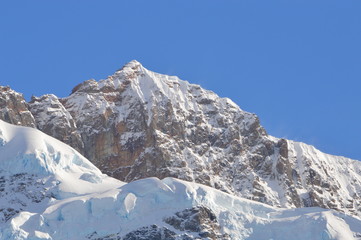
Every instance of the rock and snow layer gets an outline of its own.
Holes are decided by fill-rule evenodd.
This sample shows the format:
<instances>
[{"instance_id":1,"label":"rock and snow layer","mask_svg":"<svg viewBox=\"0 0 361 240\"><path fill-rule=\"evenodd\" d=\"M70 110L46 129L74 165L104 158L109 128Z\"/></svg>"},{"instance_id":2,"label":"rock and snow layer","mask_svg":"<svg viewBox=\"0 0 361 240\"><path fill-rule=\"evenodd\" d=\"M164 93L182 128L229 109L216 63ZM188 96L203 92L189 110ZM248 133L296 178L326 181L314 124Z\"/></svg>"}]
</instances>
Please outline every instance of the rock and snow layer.
<instances>
[{"instance_id":1,"label":"rock and snow layer","mask_svg":"<svg viewBox=\"0 0 361 240\"><path fill-rule=\"evenodd\" d=\"M71 95L66 98L60 99L53 95L46 95L39 98L34 97L28 105L37 127L48 134L74 147L105 173L126 182L148 177L174 177L207 185L229 193L275 206L288 208L317 206L334 209L347 214L361 216L361 163L350 159L325 154L308 145L269 136L259 123L257 116L242 110L229 99L219 97L214 93L174 77L151 72L135 61L131 61L113 75L101 81L89 80L75 87ZM8 89L0 98L10 110L14 92ZM11 119L22 119L15 114ZM14 109L13 113L22 112ZM24 123L13 121L18 124Z\"/></svg>"},{"instance_id":2,"label":"rock and snow layer","mask_svg":"<svg viewBox=\"0 0 361 240\"><path fill-rule=\"evenodd\" d=\"M94 165L73 149L67 145L33 128L16 126L4 122L0 119L0 230L4 224L21 211L41 211L45 206L53 201L58 200L72 196L77 196L91 193L102 192L125 184L103 174Z\"/></svg>"},{"instance_id":3,"label":"rock and snow layer","mask_svg":"<svg viewBox=\"0 0 361 240\"><path fill-rule=\"evenodd\" d=\"M11 125L0 120L0 184L1 188L0 209L2 216L0 220L0 239L9 240L21 240L25 239L38 240L79 240L92 239L103 240L120 239L124 240L157 239L161 240L220 239L247 239L308 240L331 239L344 240L361 239L361 220L330 210L318 208L283 209L237 197L203 185L171 178L160 180L156 178L147 178L126 184L102 174L97 168L73 149L63 143L32 128Z\"/></svg>"}]
</instances>

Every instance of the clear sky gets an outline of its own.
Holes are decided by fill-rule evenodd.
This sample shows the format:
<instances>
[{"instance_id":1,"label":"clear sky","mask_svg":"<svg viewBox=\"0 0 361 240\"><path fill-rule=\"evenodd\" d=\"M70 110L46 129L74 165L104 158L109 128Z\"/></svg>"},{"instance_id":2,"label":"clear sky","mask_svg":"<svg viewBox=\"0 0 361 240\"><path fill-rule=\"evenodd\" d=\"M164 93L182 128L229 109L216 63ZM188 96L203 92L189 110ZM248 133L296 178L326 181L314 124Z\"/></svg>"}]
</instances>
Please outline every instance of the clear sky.
<instances>
[{"instance_id":1,"label":"clear sky","mask_svg":"<svg viewBox=\"0 0 361 240\"><path fill-rule=\"evenodd\" d=\"M257 114L269 134L312 144L324 152L345 156L361 160L361 0L320 0L316 1L294 0L264 0L260 1L246 0L166 0L162 1L138 0L117 1L73 0L51 1L47 0L25 1L0 1L0 85L8 85L28 98L52 92L61 98L67 96L75 85L90 78L98 80L105 78L131 60L136 59L149 69L157 72L174 75L212 90L222 97L229 97L243 109Z\"/></svg>"}]
</instances>

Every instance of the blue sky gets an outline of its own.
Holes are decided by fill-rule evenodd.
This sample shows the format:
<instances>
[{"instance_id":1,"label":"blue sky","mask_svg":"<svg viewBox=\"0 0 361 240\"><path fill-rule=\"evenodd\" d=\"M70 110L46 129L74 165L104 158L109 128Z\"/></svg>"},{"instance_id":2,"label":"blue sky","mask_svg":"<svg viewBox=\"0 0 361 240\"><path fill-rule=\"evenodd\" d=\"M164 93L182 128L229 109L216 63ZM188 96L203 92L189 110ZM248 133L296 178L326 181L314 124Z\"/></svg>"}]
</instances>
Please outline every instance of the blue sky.
<instances>
[{"instance_id":1,"label":"blue sky","mask_svg":"<svg viewBox=\"0 0 361 240\"><path fill-rule=\"evenodd\" d=\"M161 1L138 0L120 1L109 0L105 1L84 0L68 1L50 1L46 0L26 1L0 1L0 85L9 85L15 90L23 93L28 100L30 96L53 93L60 97L66 97L75 85L90 78L103 79L132 59L140 61L146 68L158 72L177 76L192 83L196 83L236 102L244 110L256 113L269 134L312 144L324 152L345 156L361 160L361 0L347 1L302 1L298 0L286 1L217 0Z\"/></svg>"}]
</instances>

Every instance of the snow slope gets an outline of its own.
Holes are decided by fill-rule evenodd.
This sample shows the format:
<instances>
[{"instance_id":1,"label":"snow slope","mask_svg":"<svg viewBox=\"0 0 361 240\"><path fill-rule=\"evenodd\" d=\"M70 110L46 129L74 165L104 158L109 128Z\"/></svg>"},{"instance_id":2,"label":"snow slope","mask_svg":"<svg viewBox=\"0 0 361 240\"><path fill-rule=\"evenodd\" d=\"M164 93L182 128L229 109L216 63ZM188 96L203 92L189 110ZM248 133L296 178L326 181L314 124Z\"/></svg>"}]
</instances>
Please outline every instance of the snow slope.
<instances>
[{"instance_id":1,"label":"snow slope","mask_svg":"<svg viewBox=\"0 0 361 240\"><path fill-rule=\"evenodd\" d=\"M73 149L65 144L33 128L16 126L4 122L0 120L0 227L7 221L20 212L25 210L40 211L53 201L63 199L72 196L77 196L97 192L103 192L113 188L118 187L125 184L119 181L101 173L95 166Z\"/></svg>"},{"instance_id":2,"label":"snow slope","mask_svg":"<svg viewBox=\"0 0 361 240\"><path fill-rule=\"evenodd\" d=\"M79 153L67 145L33 128L16 126L0 121L0 170L8 174L13 175L24 173L40 176L54 176L55 180L59 181L60 190L67 193L82 194L93 192L101 192L113 187L118 186L122 183L101 173L101 171Z\"/></svg>"},{"instance_id":3,"label":"snow slope","mask_svg":"<svg viewBox=\"0 0 361 240\"><path fill-rule=\"evenodd\" d=\"M197 206L201 206L210 210L214 215L222 236L214 239L246 239L309 240L330 239L349 240L361 238L361 221L334 211L317 208L304 208L291 210L274 208L263 204L233 196L203 185L183 181L172 178L166 178L162 180L155 178L148 178L130 183L123 186L106 192L65 199L55 202L41 212L22 212L10 221L2 231L3 239L118 239L125 239L139 229L144 229L148 226L155 226L159 229L168 229L172 237L167 239L201 239L198 232L177 228L173 221L166 220L178 213ZM143 231L143 239L151 239L146 237L148 233Z\"/></svg>"},{"instance_id":4,"label":"snow slope","mask_svg":"<svg viewBox=\"0 0 361 240\"><path fill-rule=\"evenodd\" d=\"M46 175L50 173L55 174L59 174L70 169L75 170L79 170L79 172L91 171L95 174L102 174L96 167L70 147L63 143L37 130L32 128L15 126L4 122L0 120L0 141L1 145L0 152L0 169L13 174L26 172L29 173L42 175Z\"/></svg>"}]
</instances>

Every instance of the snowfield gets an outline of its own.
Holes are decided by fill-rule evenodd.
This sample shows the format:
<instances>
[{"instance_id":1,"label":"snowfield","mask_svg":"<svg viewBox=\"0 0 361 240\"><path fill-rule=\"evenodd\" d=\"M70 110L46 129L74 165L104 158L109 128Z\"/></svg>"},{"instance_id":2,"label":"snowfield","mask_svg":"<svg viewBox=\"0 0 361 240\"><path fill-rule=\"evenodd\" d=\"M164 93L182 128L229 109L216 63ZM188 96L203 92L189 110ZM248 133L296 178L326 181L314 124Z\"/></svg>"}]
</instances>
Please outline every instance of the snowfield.
<instances>
[{"instance_id":1,"label":"snowfield","mask_svg":"<svg viewBox=\"0 0 361 240\"><path fill-rule=\"evenodd\" d=\"M69 146L35 129L10 125L0 120L0 214L0 239L9 240L32 239L67 239L71 240L92 239L150 239L161 236L157 239L230 239L317 240L337 239L342 240L361 239L361 220L334 211L318 208L289 209L272 207L261 203L237 197L203 185L171 178L160 179L156 178L143 179L126 184L103 174L91 163Z\"/></svg>"}]
</instances>

